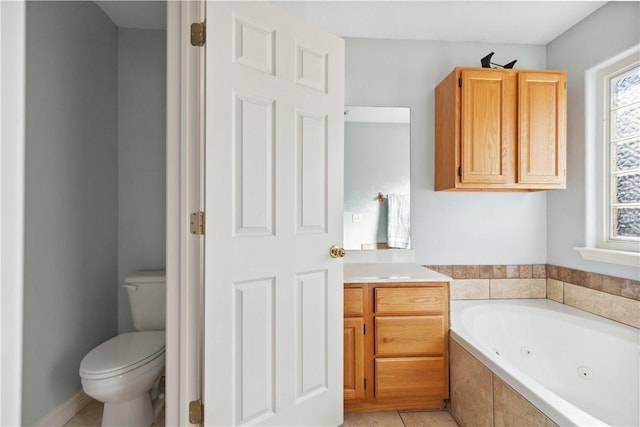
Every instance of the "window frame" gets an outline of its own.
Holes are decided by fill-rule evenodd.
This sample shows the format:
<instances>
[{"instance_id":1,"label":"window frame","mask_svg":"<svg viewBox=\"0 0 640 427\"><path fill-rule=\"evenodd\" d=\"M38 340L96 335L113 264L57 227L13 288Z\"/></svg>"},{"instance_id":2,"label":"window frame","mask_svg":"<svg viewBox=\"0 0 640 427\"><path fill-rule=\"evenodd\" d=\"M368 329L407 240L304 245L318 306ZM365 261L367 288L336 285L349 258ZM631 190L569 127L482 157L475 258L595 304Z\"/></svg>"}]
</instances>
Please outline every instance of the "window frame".
<instances>
[{"instance_id":1,"label":"window frame","mask_svg":"<svg viewBox=\"0 0 640 427\"><path fill-rule=\"evenodd\" d=\"M603 208L602 197L604 193L603 169L606 165L603 160L602 140L603 130L603 105L602 92L603 79L598 77L610 74L624 66L625 60L627 64L633 63L635 59L640 58L640 44L637 44L615 56L596 65L586 70L584 77L584 119L585 163L584 177L585 217L585 237L584 246L572 248L586 260L635 267L640 267L640 253L625 245L609 245L603 246L604 241L598 242L598 235L602 240Z\"/></svg>"},{"instance_id":2,"label":"window frame","mask_svg":"<svg viewBox=\"0 0 640 427\"><path fill-rule=\"evenodd\" d=\"M595 138L597 171L596 176L596 247L601 249L630 252L640 252L640 241L630 238L612 238L614 225L611 215L615 181L612 179L614 162L613 147L610 136L611 98L611 79L622 74L640 65L640 56L635 48L631 53L623 54L604 66L598 68L595 74L596 85L595 89L596 99L596 131Z\"/></svg>"}]
</instances>

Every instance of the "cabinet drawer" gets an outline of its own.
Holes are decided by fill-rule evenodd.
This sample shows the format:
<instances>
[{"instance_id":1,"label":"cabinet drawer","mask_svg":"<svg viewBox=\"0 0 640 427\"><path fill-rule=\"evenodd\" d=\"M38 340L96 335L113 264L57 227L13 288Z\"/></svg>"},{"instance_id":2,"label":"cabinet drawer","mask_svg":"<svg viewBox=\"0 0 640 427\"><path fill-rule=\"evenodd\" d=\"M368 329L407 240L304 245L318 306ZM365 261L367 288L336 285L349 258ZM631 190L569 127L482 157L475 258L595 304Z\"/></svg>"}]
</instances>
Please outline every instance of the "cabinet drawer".
<instances>
[{"instance_id":1,"label":"cabinet drawer","mask_svg":"<svg viewBox=\"0 0 640 427\"><path fill-rule=\"evenodd\" d=\"M387 316L375 318L375 352L377 356L412 355L422 354L443 355L445 346L444 339L444 321L443 316Z\"/></svg>"},{"instance_id":2,"label":"cabinet drawer","mask_svg":"<svg viewBox=\"0 0 640 427\"><path fill-rule=\"evenodd\" d=\"M377 399L420 396L425 397L443 398L445 394L445 362L443 357L408 357L406 358L388 358L375 360L375 394Z\"/></svg>"},{"instance_id":3,"label":"cabinet drawer","mask_svg":"<svg viewBox=\"0 0 640 427\"><path fill-rule=\"evenodd\" d=\"M443 313L445 306L445 288L440 286L439 287L391 288L376 288L375 293L375 310L377 314L434 313Z\"/></svg>"},{"instance_id":4,"label":"cabinet drawer","mask_svg":"<svg viewBox=\"0 0 640 427\"><path fill-rule=\"evenodd\" d=\"M363 294L363 288L344 288L344 316L362 316L364 307Z\"/></svg>"}]
</instances>

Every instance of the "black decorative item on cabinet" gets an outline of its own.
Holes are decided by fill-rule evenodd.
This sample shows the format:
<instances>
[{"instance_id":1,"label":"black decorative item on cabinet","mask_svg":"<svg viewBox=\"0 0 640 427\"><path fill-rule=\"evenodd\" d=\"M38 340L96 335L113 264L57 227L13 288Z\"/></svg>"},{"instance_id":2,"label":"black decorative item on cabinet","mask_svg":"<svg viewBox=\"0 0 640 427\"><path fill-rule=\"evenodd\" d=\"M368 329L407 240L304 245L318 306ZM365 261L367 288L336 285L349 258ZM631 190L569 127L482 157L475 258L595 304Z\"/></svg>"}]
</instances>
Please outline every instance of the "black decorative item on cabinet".
<instances>
[{"instance_id":1,"label":"black decorative item on cabinet","mask_svg":"<svg viewBox=\"0 0 640 427\"><path fill-rule=\"evenodd\" d=\"M512 69L517 61L518 60L514 60L504 65L502 65L491 62L491 59L494 54L494 52L492 52L487 55L481 59L481 62L482 68L492 68L491 65L492 65L507 69Z\"/></svg>"}]
</instances>

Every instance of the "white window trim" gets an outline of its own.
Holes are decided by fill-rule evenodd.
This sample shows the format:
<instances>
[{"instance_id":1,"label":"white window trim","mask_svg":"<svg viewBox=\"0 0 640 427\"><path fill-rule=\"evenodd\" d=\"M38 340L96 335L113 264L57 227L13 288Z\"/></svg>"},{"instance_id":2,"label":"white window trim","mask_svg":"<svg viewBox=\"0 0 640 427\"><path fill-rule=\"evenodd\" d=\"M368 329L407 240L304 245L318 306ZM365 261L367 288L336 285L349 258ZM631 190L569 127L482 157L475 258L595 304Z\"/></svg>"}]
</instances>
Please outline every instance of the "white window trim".
<instances>
[{"instance_id":1,"label":"white window trim","mask_svg":"<svg viewBox=\"0 0 640 427\"><path fill-rule=\"evenodd\" d=\"M604 206L603 200L608 183L608 179L604 179L606 170L604 150L610 147L603 147L601 140L604 130L604 107L606 101L603 97L604 76L610 75L615 71L632 64L638 60L640 53L640 45L637 45L606 61L586 71L585 76L585 183L586 221L586 247L575 247L583 259L637 267L640 267L640 245L634 242L619 242L605 241L604 236L608 236L606 216L608 212L608 208Z\"/></svg>"}]
</instances>

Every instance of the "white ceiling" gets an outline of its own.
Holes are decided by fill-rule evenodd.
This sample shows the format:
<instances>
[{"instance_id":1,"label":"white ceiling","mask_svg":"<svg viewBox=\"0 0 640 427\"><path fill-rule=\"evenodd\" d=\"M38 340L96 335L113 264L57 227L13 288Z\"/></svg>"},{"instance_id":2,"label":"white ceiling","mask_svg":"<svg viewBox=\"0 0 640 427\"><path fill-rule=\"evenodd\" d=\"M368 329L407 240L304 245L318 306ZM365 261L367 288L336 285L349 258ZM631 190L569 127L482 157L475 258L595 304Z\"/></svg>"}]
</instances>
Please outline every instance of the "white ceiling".
<instances>
[{"instance_id":1,"label":"white ceiling","mask_svg":"<svg viewBox=\"0 0 640 427\"><path fill-rule=\"evenodd\" d=\"M607 2L583 1L354 1L292 1L279 3L282 7L335 34L345 37L353 37L468 42L507 43L545 45Z\"/></svg>"},{"instance_id":2,"label":"white ceiling","mask_svg":"<svg viewBox=\"0 0 640 427\"><path fill-rule=\"evenodd\" d=\"M132 1L110 0L94 1L111 19L118 27L127 28L150 29L166 29L166 1Z\"/></svg>"},{"instance_id":3,"label":"white ceiling","mask_svg":"<svg viewBox=\"0 0 640 427\"><path fill-rule=\"evenodd\" d=\"M468 42L507 43L545 45L604 4L604 1L510 1L506 0L490 1L410 1L388 0L384 1L278 1L274 3L319 27L343 37L354 37ZM165 1L110 1L95 1L119 27L152 29L166 27Z\"/></svg>"}]
</instances>

